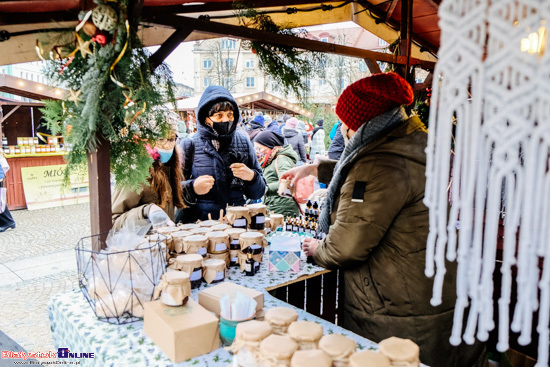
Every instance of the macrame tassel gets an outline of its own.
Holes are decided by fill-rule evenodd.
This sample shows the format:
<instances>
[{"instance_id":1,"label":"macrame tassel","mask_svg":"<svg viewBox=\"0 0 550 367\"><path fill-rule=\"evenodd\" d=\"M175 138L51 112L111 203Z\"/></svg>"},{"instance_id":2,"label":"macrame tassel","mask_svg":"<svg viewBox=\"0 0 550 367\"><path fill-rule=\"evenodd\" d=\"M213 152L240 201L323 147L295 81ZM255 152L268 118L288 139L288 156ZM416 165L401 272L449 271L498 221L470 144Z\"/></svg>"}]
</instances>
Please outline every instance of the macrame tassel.
<instances>
[{"instance_id":1,"label":"macrame tassel","mask_svg":"<svg viewBox=\"0 0 550 367\"><path fill-rule=\"evenodd\" d=\"M550 261L550 116L550 47L546 39L546 20L550 20L550 2L543 0L445 0L440 4L441 47L435 73L430 114L431 125L428 137L425 204L430 208L430 233L428 237L425 274L434 278L432 305L440 305L446 260L457 261L457 296L451 344L474 343L476 338L485 342L495 326L493 310L493 274L495 269L499 223L503 219L504 228L501 296L499 300L498 351L508 350L509 329L520 334L518 341L522 344L530 344L534 313L538 310L539 357L537 366L548 365L550 329L550 266L545 262ZM514 265L516 269L517 303L510 315ZM544 44L540 50L535 40Z\"/></svg>"}]
</instances>

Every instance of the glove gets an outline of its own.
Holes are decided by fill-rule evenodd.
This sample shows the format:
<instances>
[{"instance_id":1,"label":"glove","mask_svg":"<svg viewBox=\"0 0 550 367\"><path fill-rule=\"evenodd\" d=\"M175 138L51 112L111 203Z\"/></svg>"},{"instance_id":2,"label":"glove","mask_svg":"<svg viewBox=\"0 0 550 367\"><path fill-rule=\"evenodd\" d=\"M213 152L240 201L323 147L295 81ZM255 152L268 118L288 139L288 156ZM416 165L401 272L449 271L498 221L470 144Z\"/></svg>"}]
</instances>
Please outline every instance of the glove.
<instances>
[{"instance_id":1,"label":"glove","mask_svg":"<svg viewBox=\"0 0 550 367\"><path fill-rule=\"evenodd\" d=\"M171 220L169 216L159 207L155 205L154 205L149 209L148 219L151 223L154 229L155 228L159 228L165 226L174 226L174 224Z\"/></svg>"}]
</instances>

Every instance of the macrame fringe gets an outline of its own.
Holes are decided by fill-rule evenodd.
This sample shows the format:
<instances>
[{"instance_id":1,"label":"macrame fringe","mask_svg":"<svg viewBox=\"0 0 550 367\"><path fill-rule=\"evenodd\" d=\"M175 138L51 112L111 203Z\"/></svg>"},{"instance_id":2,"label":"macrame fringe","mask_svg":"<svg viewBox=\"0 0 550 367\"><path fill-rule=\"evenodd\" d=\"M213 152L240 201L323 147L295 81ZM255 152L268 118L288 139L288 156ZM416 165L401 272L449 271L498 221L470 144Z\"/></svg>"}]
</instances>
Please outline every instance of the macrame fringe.
<instances>
[{"instance_id":1,"label":"macrame fringe","mask_svg":"<svg viewBox=\"0 0 550 367\"><path fill-rule=\"evenodd\" d=\"M457 297L451 343L457 346L462 340L471 345L477 338L484 342L495 325L493 310L493 274L495 267L499 221L503 219L504 229L501 297L498 301L498 351L508 350L509 330L520 333L518 341L522 345L530 344L534 311L539 311L537 331L539 335L538 367L548 365L550 306L550 222L550 51L545 37L542 52L529 53L520 51L522 40L539 31L550 18L550 2L543 0L444 0L440 6L441 46L435 72L430 117L431 125L428 137L425 204L430 208L430 232L427 244L426 275L434 278L432 305L440 305L446 260L457 261ZM517 303L511 316L510 310L513 266L517 267Z\"/></svg>"}]
</instances>

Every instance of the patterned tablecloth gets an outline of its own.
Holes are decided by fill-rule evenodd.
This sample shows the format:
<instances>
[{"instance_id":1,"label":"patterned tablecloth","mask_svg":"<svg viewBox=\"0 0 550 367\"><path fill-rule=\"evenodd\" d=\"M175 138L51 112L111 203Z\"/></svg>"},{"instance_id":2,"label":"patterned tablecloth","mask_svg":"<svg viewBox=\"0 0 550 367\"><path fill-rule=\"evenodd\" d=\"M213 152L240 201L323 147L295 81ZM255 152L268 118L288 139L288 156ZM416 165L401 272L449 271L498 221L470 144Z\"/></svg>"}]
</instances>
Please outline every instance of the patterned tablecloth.
<instances>
[{"instance_id":1,"label":"patterned tablecloth","mask_svg":"<svg viewBox=\"0 0 550 367\"><path fill-rule=\"evenodd\" d=\"M55 348L68 348L71 352L84 353L95 352L95 359L78 359L83 366L174 366L170 360L152 341L143 331L143 321L120 325L112 324L98 320L79 288L74 290L56 295L50 300L48 308ZM264 289L294 281L302 276L310 276L326 270L320 267L306 263L306 259L302 256L300 273L282 272L269 272L266 260L261 264L260 272L251 278L241 274L238 268L230 268L226 279L235 283L262 291L265 297L265 309L279 306L294 307L271 296ZM377 349L376 344L349 331L308 313L303 310L296 308L299 315L299 320L307 320L317 322L323 326L325 334L338 333L348 336L357 342L358 350L365 349ZM176 366L226 366L232 363L232 356L222 348L208 354L181 362ZM198 291L209 286L205 282L201 287L192 291L192 299L197 300Z\"/></svg>"}]
</instances>

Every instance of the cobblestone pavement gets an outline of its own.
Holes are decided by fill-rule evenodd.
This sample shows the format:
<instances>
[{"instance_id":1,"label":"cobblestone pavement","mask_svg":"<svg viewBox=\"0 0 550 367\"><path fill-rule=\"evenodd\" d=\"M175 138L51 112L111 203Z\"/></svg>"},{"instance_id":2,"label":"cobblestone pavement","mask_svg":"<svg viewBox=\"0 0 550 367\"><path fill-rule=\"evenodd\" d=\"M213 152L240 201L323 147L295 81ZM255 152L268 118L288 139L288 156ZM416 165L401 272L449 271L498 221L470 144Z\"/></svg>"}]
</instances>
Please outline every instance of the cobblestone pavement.
<instances>
[{"instance_id":1,"label":"cobblestone pavement","mask_svg":"<svg viewBox=\"0 0 550 367\"><path fill-rule=\"evenodd\" d=\"M12 212L17 227L0 234L0 329L29 352L54 350L47 310L47 304L51 297L58 293L78 286L74 248L80 238L90 234L89 204L79 204L69 206L31 211L21 210Z\"/></svg>"}]
</instances>

